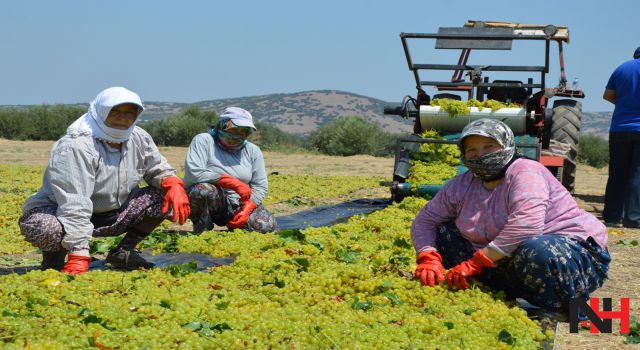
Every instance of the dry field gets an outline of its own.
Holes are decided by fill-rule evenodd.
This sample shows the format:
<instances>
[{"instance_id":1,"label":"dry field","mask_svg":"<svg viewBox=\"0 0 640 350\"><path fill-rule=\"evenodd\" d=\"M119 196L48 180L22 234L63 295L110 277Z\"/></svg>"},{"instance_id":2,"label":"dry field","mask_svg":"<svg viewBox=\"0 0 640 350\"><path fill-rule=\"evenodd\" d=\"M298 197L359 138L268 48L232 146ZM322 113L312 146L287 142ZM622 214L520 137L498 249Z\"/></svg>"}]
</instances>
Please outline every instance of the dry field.
<instances>
[{"instance_id":1,"label":"dry field","mask_svg":"<svg viewBox=\"0 0 640 350\"><path fill-rule=\"evenodd\" d=\"M367 156L337 157L303 154L286 154L265 152L267 171L295 175L307 174L326 175L392 176L393 158L376 158ZM640 248L617 244L621 240L627 241L640 239L640 229L610 229L609 249L613 259L610 269L609 279L602 288L595 293L598 298L611 297L614 301L614 310L618 310L617 301L619 297L629 297L631 301L631 314L640 316L640 273L637 268L640 264ZM587 331L582 331L578 334L570 334L568 323L560 323L555 344L555 349L639 349L640 345L624 345L624 337L614 334L591 334ZM603 198L607 177L606 169L597 169L586 166L579 166L578 170L575 197L581 207L599 217L603 206ZM0 164L46 165L52 142L27 142L0 140ZM162 153L168 158L169 162L181 170L186 148L161 148ZM366 193L367 196L387 196L387 192L382 190L375 193ZM614 332L618 331L618 322L614 321Z\"/></svg>"},{"instance_id":2,"label":"dry field","mask_svg":"<svg viewBox=\"0 0 640 350\"><path fill-rule=\"evenodd\" d=\"M332 156L301 154L291 154L264 152L267 173L278 172L282 174L295 175L311 174L316 175L347 175L370 176L390 176L393 165L393 158L379 158L367 156L336 157ZM0 139L0 164L46 165L53 142L49 141L13 141ZM173 166L182 171L187 148L179 147L160 147L161 152Z\"/></svg>"}]
</instances>

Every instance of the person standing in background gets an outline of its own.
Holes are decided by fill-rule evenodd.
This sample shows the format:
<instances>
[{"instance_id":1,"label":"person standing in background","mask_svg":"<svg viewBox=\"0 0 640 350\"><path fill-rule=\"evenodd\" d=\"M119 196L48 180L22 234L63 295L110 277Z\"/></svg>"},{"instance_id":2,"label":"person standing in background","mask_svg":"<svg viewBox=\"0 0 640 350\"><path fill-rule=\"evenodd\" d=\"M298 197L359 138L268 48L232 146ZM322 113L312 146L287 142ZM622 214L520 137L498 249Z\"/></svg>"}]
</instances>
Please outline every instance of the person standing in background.
<instances>
[{"instance_id":1,"label":"person standing in background","mask_svg":"<svg viewBox=\"0 0 640 350\"><path fill-rule=\"evenodd\" d=\"M615 105L610 128L609 139L609 175L605 193L604 208L602 215L606 225L610 227L619 227L640 228L640 46L635 51L632 59L621 64L612 74L602 97Z\"/></svg>"}]
</instances>

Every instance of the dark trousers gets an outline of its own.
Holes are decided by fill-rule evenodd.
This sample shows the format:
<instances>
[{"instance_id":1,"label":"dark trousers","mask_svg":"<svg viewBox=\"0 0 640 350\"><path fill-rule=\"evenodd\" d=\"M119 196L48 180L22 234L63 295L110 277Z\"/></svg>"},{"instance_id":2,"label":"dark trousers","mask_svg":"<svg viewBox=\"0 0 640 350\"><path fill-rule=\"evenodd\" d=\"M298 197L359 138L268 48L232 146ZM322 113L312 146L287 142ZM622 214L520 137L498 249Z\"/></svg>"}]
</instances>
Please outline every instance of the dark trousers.
<instances>
[{"instance_id":1,"label":"dark trousers","mask_svg":"<svg viewBox=\"0 0 640 350\"><path fill-rule=\"evenodd\" d=\"M621 221L627 227L640 227L640 132L611 132L609 135L609 175L605 195L603 218L605 222L617 223Z\"/></svg>"},{"instance_id":2,"label":"dark trousers","mask_svg":"<svg viewBox=\"0 0 640 350\"><path fill-rule=\"evenodd\" d=\"M520 297L539 307L569 311L570 300L574 298L588 299L591 292L602 286L607 276L611 258L606 248L601 248L591 237L586 241L579 241L558 235L549 234L533 237L523 242L511 256L501 259L495 268L488 268L474 278L494 290L503 290L508 298L513 299ZM475 251L471 243L462 236L454 223L447 223L439 227L436 242L436 248L441 254L444 267L448 269L470 258Z\"/></svg>"}]
</instances>

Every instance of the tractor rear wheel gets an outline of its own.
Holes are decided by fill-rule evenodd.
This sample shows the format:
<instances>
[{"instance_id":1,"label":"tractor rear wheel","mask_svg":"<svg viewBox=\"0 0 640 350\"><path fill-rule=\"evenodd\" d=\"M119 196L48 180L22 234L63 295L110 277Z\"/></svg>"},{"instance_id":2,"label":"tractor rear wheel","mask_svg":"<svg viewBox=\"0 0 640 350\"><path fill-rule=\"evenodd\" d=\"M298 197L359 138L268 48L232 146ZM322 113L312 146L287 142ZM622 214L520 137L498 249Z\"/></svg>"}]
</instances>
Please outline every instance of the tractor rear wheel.
<instances>
[{"instance_id":1,"label":"tractor rear wheel","mask_svg":"<svg viewBox=\"0 0 640 350\"><path fill-rule=\"evenodd\" d=\"M552 113L551 139L571 145L570 150L566 156L562 171L562 183L567 190L573 193L575 187L576 165L576 160L578 153L578 147L580 136L580 130L582 118L582 106L580 102L574 100L564 99L554 101Z\"/></svg>"}]
</instances>

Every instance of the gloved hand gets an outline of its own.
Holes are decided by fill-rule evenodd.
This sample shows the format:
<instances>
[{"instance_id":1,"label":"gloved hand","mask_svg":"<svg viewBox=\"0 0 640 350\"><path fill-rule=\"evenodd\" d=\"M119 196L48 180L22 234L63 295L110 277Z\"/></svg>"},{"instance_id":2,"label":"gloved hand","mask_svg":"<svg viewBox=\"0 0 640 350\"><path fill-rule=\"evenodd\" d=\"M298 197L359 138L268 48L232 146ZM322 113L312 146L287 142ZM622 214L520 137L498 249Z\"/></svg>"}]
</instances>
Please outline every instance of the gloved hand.
<instances>
[{"instance_id":1,"label":"gloved hand","mask_svg":"<svg viewBox=\"0 0 640 350\"><path fill-rule=\"evenodd\" d=\"M229 175L224 174L220 178L216 184L224 188L233 190L239 195L242 202L250 200L251 194L251 189L248 185L241 181Z\"/></svg>"},{"instance_id":2,"label":"gloved hand","mask_svg":"<svg viewBox=\"0 0 640 350\"><path fill-rule=\"evenodd\" d=\"M190 214L190 209L188 197L184 189L184 184L182 180L175 176L170 176L163 179L161 183L161 186L165 193L162 209L162 213L165 217L169 210L170 204L173 209L173 214L170 221L177 222L181 225L186 221Z\"/></svg>"},{"instance_id":3,"label":"gloved hand","mask_svg":"<svg viewBox=\"0 0 640 350\"><path fill-rule=\"evenodd\" d=\"M87 272L89 268L89 263L91 260L90 256L77 255L73 254L67 254L67 261L63 268L60 272L73 275L77 274L81 274Z\"/></svg>"},{"instance_id":4,"label":"gloved hand","mask_svg":"<svg viewBox=\"0 0 640 350\"><path fill-rule=\"evenodd\" d=\"M427 285L432 287L444 280L444 274L445 270L442 264L442 259L440 254L436 251L426 251L424 252L420 252L416 260L418 266L415 271L415 277L419 279L423 285Z\"/></svg>"},{"instance_id":5,"label":"gloved hand","mask_svg":"<svg viewBox=\"0 0 640 350\"><path fill-rule=\"evenodd\" d=\"M244 226L248 221L251 214L256 207L256 204L250 200L246 200L242 205L241 209L237 212L232 220L228 222L226 226L231 229L239 228Z\"/></svg>"},{"instance_id":6,"label":"gloved hand","mask_svg":"<svg viewBox=\"0 0 640 350\"><path fill-rule=\"evenodd\" d=\"M455 285L459 289L464 289L468 288L468 284L466 280L467 277L479 274L487 267L494 267L495 265L492 260L483 253L482 250L477 250L473 255L471 259L465 261L457 265L448 271L445 278L450 289Z\"/></svg>"}]
</instances>

